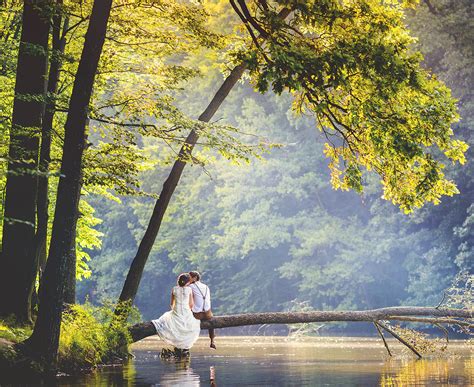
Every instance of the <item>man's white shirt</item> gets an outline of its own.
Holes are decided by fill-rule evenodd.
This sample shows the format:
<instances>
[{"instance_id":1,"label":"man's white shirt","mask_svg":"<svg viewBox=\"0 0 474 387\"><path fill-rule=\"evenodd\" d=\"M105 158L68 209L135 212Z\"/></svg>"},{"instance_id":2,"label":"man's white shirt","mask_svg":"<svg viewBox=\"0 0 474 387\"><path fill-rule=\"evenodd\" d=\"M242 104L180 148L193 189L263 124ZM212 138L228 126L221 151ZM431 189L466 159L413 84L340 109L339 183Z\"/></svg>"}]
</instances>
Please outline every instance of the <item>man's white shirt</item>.
<instances>
[{"instance_id":1,"label":"man's white shirt","mask_svg":"<svg viewBox=\"0 0 474 387\"><path fill-rule=\"evenodd\" d=\"M191 284L190 286L193 292L194 301L194 305L192 311L196 313L210 310L211 308L210 291L208 286L199 281Z\"/></svg>"}]
</instances>

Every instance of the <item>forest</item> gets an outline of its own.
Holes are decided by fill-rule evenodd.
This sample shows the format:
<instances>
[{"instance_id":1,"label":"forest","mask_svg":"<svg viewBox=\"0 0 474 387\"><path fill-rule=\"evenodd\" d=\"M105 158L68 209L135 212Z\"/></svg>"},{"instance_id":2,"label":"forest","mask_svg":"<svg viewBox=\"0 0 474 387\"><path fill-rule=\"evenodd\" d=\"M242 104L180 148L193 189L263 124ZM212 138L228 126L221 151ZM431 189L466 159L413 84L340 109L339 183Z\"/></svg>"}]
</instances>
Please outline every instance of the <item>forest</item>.
<instances>
[{"instance_id":1,"label":"forest","mask_svg":"<svg viewBox=\"0 0 474 387\"><path fill-rule=\"evenodd\" d=\"M198 270L211 289L214 314L372 310L389 307L445 307L439 318L457 317L462 328L471 327L473 303L474 236L473 99L474 64L473 3L469 0L270 0L94 0L4 0L0 2L0 230L0 344L14 342L14 355L33 359L40 372L56 372L92 352L94 365L123 354L124 341L130 341L128 325L156 318L169 309L169 293L179 273ZM80 325L100 338L101 347L72 352L73 343L81 346L93 336L76 337ZM449 308L462 309L464 314L454 315Z\"/></svg>"}]
</instances>

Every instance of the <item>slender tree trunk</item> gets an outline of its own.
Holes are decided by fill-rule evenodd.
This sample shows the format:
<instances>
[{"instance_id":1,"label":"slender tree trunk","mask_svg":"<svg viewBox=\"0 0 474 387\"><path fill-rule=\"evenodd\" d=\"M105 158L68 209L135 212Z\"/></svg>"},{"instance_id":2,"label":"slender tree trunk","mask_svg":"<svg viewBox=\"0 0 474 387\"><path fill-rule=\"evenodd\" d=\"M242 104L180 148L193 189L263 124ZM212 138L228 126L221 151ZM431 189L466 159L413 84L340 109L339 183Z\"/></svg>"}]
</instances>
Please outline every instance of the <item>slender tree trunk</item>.
<instances>
[{"instance_id":1,"label":"slender tree trunk","mask_svg":"<svg viewBox=\"0 0 474 387\"><path fill-rule=\"evenodd\" d=\"M81 185L82 159L87 136L86 130L87 116L94 81L105 38L107 25L113 0L95 0L93 6L90 20L81 57L76 75L69 106L68 115L65 127L65 135L60 179L58 189L49 254L40 289L40 305L38 315L32 336L25 343L30 350L44 362L45 366L51 370L55 370L56 364L59 338L68 260L71 250L75 248L74 242Z\"/></svg>"},{"instance_id":2,"label":"slender tree trunk","mask_svg":"<svg viewBox=\"0 0 474 387\"><path fill-rule=\"evenodd\" d=\"M37 208L37 217L38 223L35 238L35 250L36 268L40 275L40 280L45 267L47 254L46 247L48 225L49 217L48 213L49 203L49 190L48 186L49 182L49 168L53 122L56 106L56 96L62 59L64 53L66 42L64 34L68 27L68 17L65 18L63 29L63 36L61 36L61 24L62 16L59 8L53 16L52 43L52 57L49 71L47 92L49 92L42 125L39 167L40 173L38 181ZM63 0L58 0L57 5L62 6Z\"/></svg>"},{"instance_id":3,"label":"slender tree trunk","mask_svg":"<svg viewBox=\"0 0 474 387\"><path fill-rule=\"evenodd\" d=\"M472 320L474 314L474 310L456 309L441 309L425 307L388 307L379 309L360 311L323 311L301 312L283 312L251 313L221 316L216 316L209 320L201 322L201 329L218 328L224 328L242 326L268 324L287 324L321 322L375 322L381 320L385 320L419 322L425 324L447 324L458 325L464 328L474 328ZM133 342L138 341L146 337L156 334L156 330L151 322L146 322L132 325L129 329Z\"/></svg>"},{"instance_id":4,"label":"slender tree trunk","mask_svg":"<svg viewBox=\"0 0 474 387\"><path fill-rule=\"evenodd\" d=\"M119 298L119 302L129 302L133 304L140 283L144 268L160 228L165 213L171 198L180 179L186 163L190 156L199 137L198 133L193 129L186 139L181 149L168 177L164 183L162 190L156 203L151 217L145 233L141 241L135 257L132 262ZM209 122L223 102L227 96L246 70L246 65L242 64L235 67L220 87L207 107L197 120L204 122ZM284 8L278 15L284 20L291 13L290 9ZM121 316L124 312L124 309L118 307L114 313Z\"/></svg>"},{"instance_id":5,"label":"slender tree trunk","mask_svg":"<svg viewBox=\"0 0 474 387\"><path fill-rule=\"evenodd\" d=\"M31 294L36 276L35 267L34 243L36 212L37 178L36 174L39 145L39 136L42 120L46 82L48 40L50 23L50 12L51 0L24 0L21 37L18 59L10 141L4 217L0 279L0 315L13 314L19 321L31 321Z\"/></svg>"},{"instance_id":6,"label":"slender tree trunk","mask_svg":"<svg viewBox=\"0 0 474 387\"><path fill-rule=\"evenodd\" d=\"M166 210L184 169L186 162L194 147L199 137L196 131L192 130L186 139L179 153L178 158L175 162L168 177L164 183L159 198L156 203L146 231L140 243L137 253L132 262L127 277L120 295L119 301L133 301L136 295L145 265L161 225ZM200 121L207 122L210 120L227 96L230 91L240 78L246 69L246 65L240 65L233 69L231 73L226 79L217 92L209 105L199 118ZM115 313L120 313L118 308Z\"/></svg>"}]
</instances>

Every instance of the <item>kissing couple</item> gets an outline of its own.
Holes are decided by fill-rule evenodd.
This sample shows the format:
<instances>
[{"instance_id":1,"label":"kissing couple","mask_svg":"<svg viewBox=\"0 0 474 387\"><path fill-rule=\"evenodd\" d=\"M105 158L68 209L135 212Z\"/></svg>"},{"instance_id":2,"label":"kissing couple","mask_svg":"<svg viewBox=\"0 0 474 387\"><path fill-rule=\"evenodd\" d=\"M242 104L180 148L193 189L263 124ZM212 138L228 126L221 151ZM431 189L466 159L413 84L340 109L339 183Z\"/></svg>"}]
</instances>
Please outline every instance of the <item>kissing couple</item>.
<instances>
[{"instance_id":1,"label":"kissing couple","mask_svg":"<svg viewBox=\"0 0 474 387\"><path fill-rule=\"evenodd\" d=\"M200 273L196 271L190 271L192 272L180 274L177 279L177 286L172 287L170 304L171 310L165 313L159 318L152 321L157 333L164 342L182 350L189 350L194 344L198 338L200 333L200 320L208 320L212 318L210 291L208 286L200 281L201 277ZM216 349L214 341L215 335L214 329L209 329L210 347Z\"/></svg>"}]
</instances>

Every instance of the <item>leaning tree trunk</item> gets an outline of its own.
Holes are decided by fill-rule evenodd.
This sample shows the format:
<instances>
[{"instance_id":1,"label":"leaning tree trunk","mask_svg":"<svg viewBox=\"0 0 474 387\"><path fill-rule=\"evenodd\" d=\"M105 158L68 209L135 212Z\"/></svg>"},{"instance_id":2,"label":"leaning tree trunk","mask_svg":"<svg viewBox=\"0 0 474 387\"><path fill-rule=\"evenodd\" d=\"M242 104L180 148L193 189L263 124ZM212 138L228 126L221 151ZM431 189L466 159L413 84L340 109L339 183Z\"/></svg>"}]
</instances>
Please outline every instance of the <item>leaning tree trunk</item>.
<instances>
[{"instance_id":1,"label":"leaning tree trunk","mask_svg":"<svg viewBox=\"0 0 474 387\"><path fill-rule=\"evenodd\" d=\"M391 307L361 311L327 311L251 313L221 316L216 316L209 320L201 322L201 329L218 328L268 324L287 324L321 322L370 322L374 323L390 355L392 355L379 328L380 327L410 349L419 357L421 356L411 343L406 341L384 322L384 320L395 321L415 322L439 326L443 324L454 325L467 332L474 327L472 319L474 315L474 310L421 307L402 307ZM156 334L156 329L150 321L129 326L129 332L133 342L135 342Z\"/></svg>"},{"instance_id":2,"label":"leaning tree trunk","mask_svg":"<svg viewBox=\"0 0 474 387\"><path fill-rule=\"evenodd\" d=\"M135 257L132 262L119 298L119 302L125 302L133 304L140 283L144 268L160 228L165 213L168 207L171 198L180 179L186 163L190 156L199 137L199 135L195 130L191 130L182 147L168 177L164 182L162 190L156 203L145 233L141 241ZM199 116L198 120L204 122L209 122L232 89L242 76L246 69L246 64L240 64L234 68L218 90L204 112ZM285 7L279 14L280 18L285 19L292 12ZM121 308L117 308L115 313L124 317L123 314L126 309ZM264 35L259 37L267 38Z\"/></svg>"},{"instance_id":3,"label":"leaning tree trunk","mask_svg":"<svg viewBox=\"0 0 474 387\"><path fill-rule=\"evenodd\" d=\"M47 233L49 217L48 213L49 201L49 170L53 122L56 106L56 95L58 87L61 65L66 43L65 32L68 27L68 17L66 17L64 23L61 35L62 9L58 9L53 17L52 34L52 51L51 60L48 78L48 85L47 89L48 95L45 111L42 124L39 166L40 174L38 178L37 209L37 217L38 223L35 238L35 257L37 270L40 276L40 280L46 264L47 253L46 248ZM58 0L56 4L60 7L64 1Z\"/></svg>"},{"instance_id":4,"label":"leaning tree trunk","mask_svg":"<svg viewBox=\"0 0 474 387\"><path fill-rule=\"evenodd\" d=\"M155 241L163 219L166 210L184 169L186 161L189 157L199 137L198 133L194 130L191 130L179 152L178 157L174 164L168 177L164 183L162 190L156 203L145 233L141 241L135 257L132 262L122 290L119 298L119 302L133 302L138 290L143 271L151 250ZM231 73L223 83L206 109L199 117L200 121L207 122L211 119L230 91L240 78L246 69L246 65L239 65L233 69ZM123 309L117 308L115 314L123 314Z\"/></svg>"},{"instance_id":5,"label":"leaning tree trunk","mask_svg":"<svg viewBox=\"0 0 474 387\"><path fill-rule=\"evenodd\" d=\"M40 289L40 306L33 334L25 343L28 349L32 351L36 357L40 358L48 370L54 370L56 366L63 302L68 260L71 250L75 248L74 241L81 185L82 160L87 134L86 135L87 112L90 101L94 81L105 38L107 25L113 0L95 0L94 3L81 57L76 75L69 105L68 115L65 126L65 135L61 171L62 176L59 182L49 255Z\"/></svg>"},{"instance_id":6,"label":"leaning tree trunk","mask_svg":"<svg viewBox=\"0 0 474 387\"><path fill-rule=\"evenodd\" d=\"M50 24L51 0L25 0L22 19L22 28L18 58L14 101L10 136L8 173L7 175L2 248L0 279L0 315L13 315L20 321L31 321L31 295L36 276L34 246L36 211L37 179L36 173L39 147L39 136L42 120L46 82L48 40Z\"/></svg>"}]
</instances>

